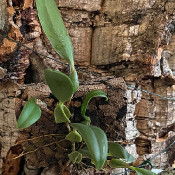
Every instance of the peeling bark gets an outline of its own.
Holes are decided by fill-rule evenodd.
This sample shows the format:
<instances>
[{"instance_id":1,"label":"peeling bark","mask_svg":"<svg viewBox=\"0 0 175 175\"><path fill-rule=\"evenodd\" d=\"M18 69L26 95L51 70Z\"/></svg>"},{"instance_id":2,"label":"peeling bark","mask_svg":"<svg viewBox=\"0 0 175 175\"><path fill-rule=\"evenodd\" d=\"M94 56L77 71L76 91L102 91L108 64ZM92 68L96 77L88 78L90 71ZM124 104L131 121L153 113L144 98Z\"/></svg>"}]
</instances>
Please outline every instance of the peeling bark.
<instances>
[{"instance_id":1,"label":"peeling bark","mask_svg":"<svg viewBox=\"0 0 175 175\"><path fill-rule=\"evenodd\" d=\"M92 104L88 108L88 113L99 117L92 117L92 122L104 129L107 134L109 139L123 143L131 154L138 158L136 163L139 164L145 159L152 157L171 143L174 137L174 130L172 127L175 120L174 111L174 102L146 93L136 89L126 88L125 83L149 91L156 93L169 98L174 98L175 72L174 62L175 48L174 42L175 34L175 24L174 15L175 3L170 0L165 1L157 0L128 0L124 1L120 0L112 1L114 0L71 0L56 0L66 26L68 30L74 47L75 63L82 68L99 73L106 78L96 78L92 75L78 71L82 85L76 94L71 104L71 109L74 115L80 113L80 104L86 92L94 88L101 89L108 93L109 99L109 104L102 101L92 100ZM52 133L57 131L57 126L47 130L45 123L54 123L46 118L53 115L53 107L56 103L55 99L50 95L50 91L46 85L40 83L45 81L43 73L44 69L48 67L65 72L67 72L67 68L53 61L37 55L13 42L1 37L0 40L0 79L2 88L0 102L2 111L0 116L2 127L7 126L2 130L5 134L0 142L1 148L1 155L0 160L5 159L7 153L14 144L18 136L18 132L15 129L15 110L18 117L24 103L31 95L45 101L48 106L48 110L43 108L43 116L45 116L37 125L30 128L24 132L20 132L19 139L28 139L31 135L36 137L42 134ZM8 34L9 38L19 41L42 54L62 61L52 47L42 30L38 20L35 5L32 0L16 1L8 1L2 0L0 3L0 10L1 14L0 23L0 34ZM57 162L60 158L60 153L54 154L52 149L49 147L25 157L26 162L25 167L27 173L27 166L32 167L38 172L40 167L46 167L43 172L49 172L51 169L55 170L55 165L51 165L55 161L50 161L53 157ZM173 148L153 161L154 166L161 168L174 165L174 150ZM166 131L166 141L160 143L155 141L161 130ZM10 116L11 123L5 122L4 116L7 112ZM12 127L17 134L13 137L7 127ZM19 87L11 83L6 83L6 80L19 83ZM73 119L76 121L80 120L79 115ZM109 77L114 74L120 78ZM90 174L95 174L94 170L91 170ZM12 109L10 113L8 107ZM46 144L50 140L45 140ZM4 139L8 140L6 143Z\"/></svg>"}]
</instances>

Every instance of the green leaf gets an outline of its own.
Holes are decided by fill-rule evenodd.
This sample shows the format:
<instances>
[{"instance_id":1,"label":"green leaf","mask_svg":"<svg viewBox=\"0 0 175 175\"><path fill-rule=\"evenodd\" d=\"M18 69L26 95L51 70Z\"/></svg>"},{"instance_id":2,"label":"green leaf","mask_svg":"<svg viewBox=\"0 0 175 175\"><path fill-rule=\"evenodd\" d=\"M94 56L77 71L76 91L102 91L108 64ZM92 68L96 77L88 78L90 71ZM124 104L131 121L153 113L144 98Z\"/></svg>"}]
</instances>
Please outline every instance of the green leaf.
<instances>
[{"instance_id":1,"label":"green leaf","mask_svg":"<svg viewBox=\"0 0 175 175\"><path fill-rule=\"evenodd\" d=\"M123 161L119 159L111 159L109 164L111 168L128 168L133 170L137 172L138 175L156 175L156 174L152 172L142 168L139 168L131 166Z\"/></svg>"},{"instance_id":2,"label":"green leaf","mask_svg":"<svg viewBox=\"0 0 175 175\"><path fill-rule=\"evenodd\" d=\"M128 164L123 161L119 159L111 159L109 164L111 168L130 168L129 164Z\"/></svg>"},{"instance_id":3,"label":"green leaf","mask_svg":"<svg viewBox=\"0 0 175 175\"><path fill-rule=\"evenodd\" d=\"M91 126L85 125L78 123L73 123L69 125L75 129L77 129L80 134L85 142L91 155L92 160L90 161L94 162L95 165L97 169L101 169L105 162L107 157L107 154L108 146L106 134L105 135L104 131L99 128L95 126Z\"/></svg>"},{"instance_id":4,"label":"green leaf","mask_svg":"<svg viewBox=\"0 0 175 175\"><path fill-rule=\"evenodd\" d=\"M138 175L156 175L156 174L148 170L142 168L138 168L136 167L130 166L130 170L131 169L137 172Z\"/></svg>"},{"instance_id":5,"label":"green leaf","mask_svg":"<svg viewBox=\"0 0 175 175\"><path fill-rule=\"evenodd\" d=\"M90 159L91 159L91 155L87 147L85 147L83 148L79 150L78 150L81 154Z\"/></svg>"},{"instance_id":6,"label":"green leaf","mask_svg":"<svg viewBox=\"0 0 175 175\"><path fill-rule=\"evenodd\" d=\"M126 151L120 144L112 142L109 142L109 151L108 155L111 156L113 156L117 158L125 159L126 161L126 162L130 163L134 161L135 160L133 156Z\"/></svg>"},{"instance_id":7,"label":"green leaf","mask_svg":"<svg viewBox=\"0 0 175 175\"><path fill-rule=\"evenodd\" d=\"M77 71L74 69L71 74L70 77L70 78L72 81L74 89L74 93L75 92L77 91L79 86L79 82L78 78Z\"/></svg>"},{"instance_id":8,"label":"green leaf","mask_svg":"<svg viewBox=\"0 0 175 175\"><path fill-rule=\"evenodd\" d=\"M69 119L72 115L67 107L66 107L63 103L62 108L67 118Z\"/></svg>"},{"instance_id":9,"label":"green leaf","mask_svg":"<svg viewBox=\"0 0 175 175\"><path fill-rule=\"evenodd\" d=\"M75 130L71 131L65 138L65 139L70 141L73 142L81 142L82 140L82 138L80 134Z\"/></svg>"},{"instance_id":10,"label":"green leaf","mask_svg":"<svg viewBox=\"0 0 175 175\"><path fill-rule=\"evenodd\" d=\"M71 163L80 163L82 159L82 154L77 151L73 151L72 153L68 154L69 159L73 162Z\"/></svg>"},{"instance_id":11,"label":"green leaf","mask_svg":"<svg viewBox=\"0 0 175 175\"><path fill-rule=\"evenodd\" d=\"M63 103L69 100L71 97L73 93L73 85L71 80L68 76L63 73L59 71L55 71L51 69L46 69L45 72L45 78L47 83L53 94L59 101Z\"/></svg>"},{"instance_id":12,"label":"green leaf","mask_svg":"<svg viewBox=\"0 0 175 175\"><path fill-rule=\"evenodd\" d=\"M91 121L90 117L85 116L85 120L82 122L81 123L85 125L90 125Z\"/></svg>"},{"instance_id":13,"label":"green leaf","mask_svg":"<svg viewBox=\"0 0 175 175\"><path fill-rule=\"evenodd\" d=\"M72 68L74 66L73 53L73 49L71 41L69 36L65 27L59 11L57 6L54 0L36 0L36 4L39 18L40 22L45 33L51 43L53 47L59 55L71 64Z\"/></svg>"},{"instance_id":14,"label":"green leaf","mask_svg":"<svg viewBox=\"0 0 175 175\"><path fill-rule=\"evenodd\" d=\"M88 117L84 114L86 113L87 106L89 102L91 99L91 98L96 97L105 97L107 101L108 99L106 95L103 91L99 90L93 90L89 92L86 96L81 108L81 112L82 116L86 119Z\"/></svg>"},{"instance_id":15,"label":"green leaf","mask_svg":"<svg viewBox=\"0 0 175 175\"><path fill-rule=\"evenodd\" d=\"M36 99L32 97L31 97L27 103L25 105L22 111L18 120L17 125L18 129L23 129L28 127L34 123L39 119L41 115L41 111L39 106L36 102Z\"/></svg>"},{"instance_id":16,"label":"green leaf","mask_svg":"<svg viewBox=\"0 0 175 175\"><path fill-rule=\"evenodd\" d=\"M66 122L70 122L69 118L71 117L71 114L69 110L63 103L59 103L59 105L58 103L54 111L55 122L58 123Z\"/></svg>"}]
</instances>

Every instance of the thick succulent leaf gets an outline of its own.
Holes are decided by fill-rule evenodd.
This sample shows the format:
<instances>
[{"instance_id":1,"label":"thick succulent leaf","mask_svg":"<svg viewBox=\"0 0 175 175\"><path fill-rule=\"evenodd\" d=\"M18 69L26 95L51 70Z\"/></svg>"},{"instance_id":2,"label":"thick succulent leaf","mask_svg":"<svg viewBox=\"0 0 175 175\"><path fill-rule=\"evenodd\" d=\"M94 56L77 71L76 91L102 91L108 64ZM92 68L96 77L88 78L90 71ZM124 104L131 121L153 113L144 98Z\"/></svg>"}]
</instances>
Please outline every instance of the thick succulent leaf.
<instances>
[{"instance_id":1,"label":"thick succulent leaf","mask_svg":"<svg viewBox=\"0 0 175 175\"><path fill-rule=\"evenodd\" d=\"M82 159L82 154L77 151L73 151L72 153L68 154L69 159L73 162L71 163L80 163Z\"/></svg>"},{"instance_id":2,"label":"thick succulent leaf","mask_svg":"<svg viewBox=\"0 0 175 175\"><path fill-rule=\"evenodd\" d=\"M72 68L74 64L73 57L73 49L71 41L69 36L65 27L59 11L56 4L54 0L36 0L36 4L39 18L40 22L45 33L51 43L53 47L60 56L69 62L72 66Z\"/></svg>"},{"instance_id":3,"label":"thick succulent leaf","mask_svg":"<svg viewBox=\"0 0 175 175\"><path fill-rule=\"evenodd\" d=\"M65 138L65 139L70 141L73 142L81 142L82 140L82 138L80 134L75 130L71 131Z\"/></svg>"},{"instance_id":4,"label":"thick succulent leaf","mask_svg":"<svg viewBox=\"0 0 175 175\"><path fill-rule=\"evenodd\" d=\"M77 91L79 86L79 82L78 78L77 71L74 69L71 74L70 77L71 81L72 80L74 91L75 93Z\"/></svg>"},{"instance_id":5,"label":"thick succulent leaf","mask_svg":"<svg viewBox=\"0 0 175 175\"><path fill-rule=\"evenodd\" d=\"M41 115L41 111L39 106L36 102L36 99L32 97L31 97L27 103L25 105L22 111L18 120L17 125L18 129L23 129L28 127L34 123L39 119Z\"/></svg>"},{"instance_id":6,"label":"thick succulent leaf","mask_svg":"<svg viewBox=\"0 0 175 175\"><path fill-rule=\"evenodd\" d=\"M70 122L69 118L71 117L71 114L69 110L63 103L59 103L59 105L58 103L55 109L54 108L54 113L55 121L56 123L69 122Z\"/></svg>"},{"instance_id":7,"label":"thick succulent leaf","mask_svg":"<svg viewBox=\"0 0 175 175\"><path fill-rule=\"evenodd\" d=\"M142 168L138 168L136 167L130 166L130 170L131 169L137 172L138 175L156 175L156 174L148 170Z\"/></svg>"},{"instance_id":8,"label":"thick succulent leaf","mask_svg":"<svg viewBox=\"0 0 175 175\"><path fill-rule=\"evenodd\" d=\"M126 161L126 162L130 163L134 161L135 160L133 156L126 151L120 144L112 142L109 142L109 151L108 155L111 156L118 158L125 159Z\"/></svg>"},{"instance_id":9,"label":"thick succulent leaf","mask_svg":"<svg viewBox=\"0 0 175 175\"><path fill-rule=\"evenodd\" d=\"M104 131L99 128L95 126L91 126L85 125L78 123L73 123L69 125L71 126L75 129L77 129L80 134L83 138L91 155L92 161L95 165L97 169L101 169L105 162L107 157L107 153L108 147L106 133L105 135Z\"/></svg>"},{"instance_id":10,"label":"thick succulent leaf","mask_svg":"<svg viewBox=\"0 0 175 175\"><path fill-rule=\"evenodd\" d=\"M59 71L55 71L51 69L46 69L45 72L45 78L47 83L53 94L59 101L63 103L69 100L71 97L73 93L73 85L71 80L68 76L63 73Z\"/></svg>"},{"instance_id":11,"label":"thick succulent leaf","mask_svg":"<svg viewBox=\"0 0 175 175\"><path fill-rule=\"evenodd\" d=\"M111 159L109 163L110 167L113 168L130 168L129 164L128 164L123 161L119 159Z\"/></svg>"},{"instance_id":12,"label":"thick succulent leaf","mask_svg":"<svg viewBox=\"0 0 175 175\"><path fill-rule=\"evenodd\" d=\"M85 116L86 111L87 107L88 104L91 99L91 98L96 97L105 97L107 101L108 99L106 95L103 91L99 90L93 90L89 92L86 96L84 100L81 108L81 113L82 115L86 120L87 116Z\"/></svg>"}]
</instances>

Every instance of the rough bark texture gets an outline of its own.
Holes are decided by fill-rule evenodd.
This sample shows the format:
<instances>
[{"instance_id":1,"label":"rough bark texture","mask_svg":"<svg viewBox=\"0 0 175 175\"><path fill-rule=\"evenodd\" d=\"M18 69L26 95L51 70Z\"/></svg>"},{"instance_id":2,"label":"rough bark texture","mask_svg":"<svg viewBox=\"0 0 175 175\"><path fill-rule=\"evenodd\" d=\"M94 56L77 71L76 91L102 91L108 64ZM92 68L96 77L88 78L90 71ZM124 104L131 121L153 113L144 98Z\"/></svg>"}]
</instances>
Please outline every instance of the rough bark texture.
<instances>
[{"instance_id":1,"label":"rough bark texture","mask_svg":"<svg viewBox=\"0 0 175 175\"><path fill-rule=\"evenodd\" d=\"M174 101L163 99L154 95L139 91L140 90L127 87L126 84L159 94L166 97L174 98L175 74L174 60L175 56L175 45L174 41L175 37L175 4L174 0L124 0L56 0L66 26L71 37L74 48L75 63L83 68L100 73L104 78L95 78L95 76L79 71L79 76L82 81L79 90L75 95L71 104L71 110L77 117L80 112L80 104L87 91L96 88L101 89L108 93L109 101L107 104L102 100L93 100L88 109L89 115L97 117L92 117L92 122L105 130L109 139L123 143L131 154L138 158L136 164L140 164L145 159L150 158L157 154L174 140L174 130L169 128L175 121L174 108ZM25 0L22 2L18 0L2 0L0 3L0 71L1 86L0 91L0 138L0 161L6 165L10 157L14 157L22 151L20 145L17 153L12 150L19 133L19 140L48 134L57 133L59 127L47 118L53 116L53 107L56 103L47 86L39 83L44 82L43 72L46 67L67 71L67 68L41 56L36 55L29 50L3 37L7 33L9 38L19 41L42 54L53 57L58 60L62 61L50 45L48 39L42 31L37 16L36 7L32 0ZM33 171L37 174L41 171L40 167L46 167L41 174L53 173L60 170L61 165L65 160L56 168L54 163L60 160L61 156L57 148L59 145L53 145L39 150L31 154L26 155L25 160L25 172L29 174ZM18 117L24 103L31 95L42 100L47 104L47 108L43 108L43 118L37 124L22 132L18 133L16 129L16 122L15 117ZM175 151L173 147L153 161L154 166L161 168L165 168L173 165ZM160 141L161 135L161 127L166 131L166 141L160 143L155 141L158 134L160 138L156 141ZM4 166L4 174L14 173L11 167ZM50 137L41 142L46 144L58 138ZM47 122L55 127L45 127ZM34 149L33 143L26 142ZM16 160L13 165L20 164ZM90 174L95 174L94 170L91 170ZM22 147L28 147L25 142ZM72 119L78 121L79 117ZM112 74L119 78L111 77ZM58 152L52 152L56 149ZM7 81L16 83L8 83Z\"/></svg>"}]
</instances>

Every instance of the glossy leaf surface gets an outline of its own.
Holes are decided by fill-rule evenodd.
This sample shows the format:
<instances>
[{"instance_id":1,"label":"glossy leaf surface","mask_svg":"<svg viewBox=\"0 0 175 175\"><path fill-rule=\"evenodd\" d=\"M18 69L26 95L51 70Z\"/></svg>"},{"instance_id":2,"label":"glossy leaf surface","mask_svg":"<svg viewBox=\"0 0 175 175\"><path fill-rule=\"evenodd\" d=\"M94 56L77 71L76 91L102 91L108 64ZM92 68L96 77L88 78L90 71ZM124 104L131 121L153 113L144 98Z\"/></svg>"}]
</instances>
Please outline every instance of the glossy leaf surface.
<instances>
[{"instance_id":1,"label":"glossy leaf surface","mask_svg":"<svg viewBox=\"0 0 175 175\"><path fill-rule=\"evenodd\" d=\"M77 72L78 71L74 70L73 71L70 76L70 78L72 81L73 86L74 90L75 93L77 91L79 86L79 82Z\"/></svg>"},{"instance_id":2,"label":"glossy leaf surface","mask_svg":"<svg viewBox=\"0 0 175 175\"><path fill-rule=\"evenodd\" d=\"M91 99L91 98L96 97L105 97L107 101L108 99L106 95L103 91L99 90L93 90L89 92L86 96L84 100L81 108L81 112L82 116L86 119L88 117L84 114L86 113L87 106L89 102Z\"/></svg>"},{"instance_id":3,"label":"glossy leaf surface","mask_svg":"<svg viewBox=\"0 0 175 175\"><path fill-rule=\"evenodd\" d=\"M81 142L82 140L82 138L80 134L75 130L71 131L65 138L65 139L70 141L73 142Z\"/></svg>"},{"instance_id":4,"label":"glossy leaf surface","mask_svg":"<svg viewBox=\"0 0 175 175\"><path fill-rule=\"evenodd\" d=\"M36 2L37 9L40 22L45 33L51 43L53 47L60 56L69 62L72 66L74 65L73 56L73 49L71 41L69 36L65 27L59 11L57 6L54 0L35 0Z\"/></svg>"},{"instance_id":5,"label":"glossy leaf surface","mask_svg":"<svg viewBox=\"0 0 175 175\"><path fill-rule=\"evenodd\" d=\"M66 122L70 122L69 118L71 117L71 114L69 110L64 104L61 103L57 104L57 105L54 111L55 122L58 123Z\"/></svg>"},{"instance_id":6,"label":"glossy leaf surface","mask_svg":"<svg viewBox=\"0 0 175 175\"><path fill-rule=\"evenodd\" d=\"M28 127L34 123L39 119L41 115L41 111L39 106L36 102L36 99L32 97L31 97L27 103L25 105L22 111L18 120L17 125L18 129L23 129Z\"/></svg>"},{"instance_id":7,"label":"glossy leaf surface","mask_svg":"<svg viewBox=\"0 0 175 175\"><path fill-rule=\"evenodd\" d=\"M109 142L109 151L108 155L111 156L118 158L125 159L126 161L126 162L130 163L134 161L135 160L133 156L126 151L120 144L112 142Z\"/></svg>"},{"instance_id":8,"label":"glossy leaf surface","mask_svg":"<svg viewBox=\"0 0 175 175\"><path fill-rule=\"evenodd\" d=\"M85 125L78 123L73 123L69 125L78 130L78 131L83 138L91 155L92 161L95 165L97 169L101 169L105 162L107 157L107 154L108 146L106 134L105 135L104 131L99 128L95 126L91 126Z\"/></svg>"},{"instance_id":9,"label":"glossy leaf surface","mask_svg":"<svg viewBox=\"0 0 175 175\"><path fill-rule=\"evenodd\" d=\"M72 153L68 154L69 159L73 162L71 163L80 163L82 159L82 154L77 151L73 151Z\"/></svg>"},{"instance_id":10,"label":"glossy leaf surface","mask_svg":"<svg viewBox=\"0 0 175 175\"><path fill-rule=\"evenodd\" d=\"M55 71L51 69L46 69L45 72L45 78L47 83L53 94L59 101L63 103L69 100L71 97L73 93L73 85L71 79L65 74L59 71Z\"/></svg>"}]
</instances>

